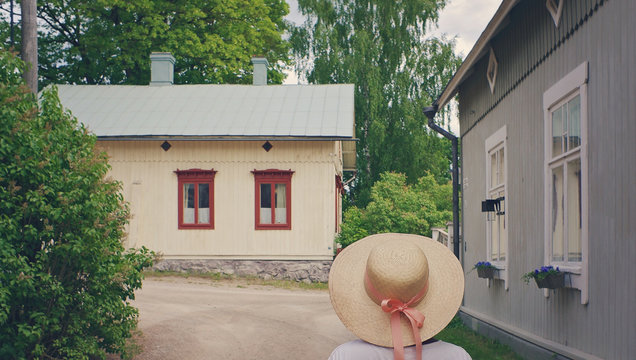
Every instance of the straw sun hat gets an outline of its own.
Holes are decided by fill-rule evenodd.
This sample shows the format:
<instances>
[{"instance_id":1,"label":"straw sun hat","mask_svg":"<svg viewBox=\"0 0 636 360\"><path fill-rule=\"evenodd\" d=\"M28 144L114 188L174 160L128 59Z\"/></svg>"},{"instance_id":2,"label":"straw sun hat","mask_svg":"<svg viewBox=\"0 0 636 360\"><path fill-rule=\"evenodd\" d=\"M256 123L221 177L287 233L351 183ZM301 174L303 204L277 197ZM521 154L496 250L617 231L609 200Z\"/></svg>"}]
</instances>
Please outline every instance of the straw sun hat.
<instances>
[{"instance_id":1,"label":"straw sun hat","mask_svg":"<svg viewBox=\"0 0 636 360\"><path fill-rule=\"evenodd\" d=\"M332 265L329 276L329 291L333 308L344 325L357 336L363 340L376 345L387 347L409 346L417 343L415 333L419 332L420 342L429 339L445 328L455 315L461 303L464 289L464 275L460 263L451 251L441 244L423 236L403 234L388 233L369 236L354 243L343 250L336 258ZM415 327L404 312L419 311L414 323L420 322L421 327ZM400 306L395 304L407 304L408 310L391 313L387 308ZM392 316L396 328L392 330ZM402 344L398 343L401 334Z\"/></svg>"}]
</instances>

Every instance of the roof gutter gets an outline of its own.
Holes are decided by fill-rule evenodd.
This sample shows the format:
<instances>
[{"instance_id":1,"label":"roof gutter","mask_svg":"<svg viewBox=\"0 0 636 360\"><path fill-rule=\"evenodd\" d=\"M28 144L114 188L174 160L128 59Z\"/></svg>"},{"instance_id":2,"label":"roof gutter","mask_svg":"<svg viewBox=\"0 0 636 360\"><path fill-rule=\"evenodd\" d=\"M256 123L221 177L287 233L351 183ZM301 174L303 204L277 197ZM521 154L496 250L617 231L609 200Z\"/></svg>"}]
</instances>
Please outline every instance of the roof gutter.
<instances>
[{"instance_id":1,"label":"roof gutter","mask_svg":"<svg viewBox=\"0 0 636 360\"><path fill-rule=\"evenodd\" d=\"M311 137L272 136L189 136L161 135L133 135L129 136L97 136L97 139L101 141L263 141L267 140L272 141L352 141L356 142L360 139L351 137L326 136L322 137L317 136Z\"/></svg>"},{"instance_id":2,"label":"roof gutter","mask_svg":"<svg viewBox=\"0 0 636 360\"><path fill-rule=\"evenodd\" d=\"M434 123L434 117L438 111L438 107L435 103L433 106L425 107L423 111L428 120L428 126L435 131L439 133L451 141L452 145L452 190L453 198L452 202L453 206L453 251L456 257L460 260L459 235L459 183L458 175L459 177L458 168L458 138L454 135Z\"/></svg>"}]
</instances>

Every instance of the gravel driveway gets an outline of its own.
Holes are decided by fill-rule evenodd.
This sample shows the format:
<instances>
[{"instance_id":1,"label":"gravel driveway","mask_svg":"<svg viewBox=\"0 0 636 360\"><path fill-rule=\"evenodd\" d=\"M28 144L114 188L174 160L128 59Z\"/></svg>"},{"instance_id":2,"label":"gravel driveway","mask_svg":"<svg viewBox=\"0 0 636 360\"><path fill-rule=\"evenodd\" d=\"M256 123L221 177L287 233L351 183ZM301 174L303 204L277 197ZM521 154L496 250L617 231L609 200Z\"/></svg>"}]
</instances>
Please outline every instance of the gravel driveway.
<instances>
[{"instance_id":1,"label":"gravel driveway","mask_svg":"<svg viewBox=\"0 0 636 360\"><path fill-rule=\"evenodd\" d=\"M134 304L140 311L140 328L143 333L140 343L144 351L135 360L154 359L326 359L337 345L355 338L340 322L331 307L327 291L313 290L289 290L258 286L244 286L240 284L176 278L149 278L144 281L142 289L137 292Z\"/></svg>"}]
</instances>

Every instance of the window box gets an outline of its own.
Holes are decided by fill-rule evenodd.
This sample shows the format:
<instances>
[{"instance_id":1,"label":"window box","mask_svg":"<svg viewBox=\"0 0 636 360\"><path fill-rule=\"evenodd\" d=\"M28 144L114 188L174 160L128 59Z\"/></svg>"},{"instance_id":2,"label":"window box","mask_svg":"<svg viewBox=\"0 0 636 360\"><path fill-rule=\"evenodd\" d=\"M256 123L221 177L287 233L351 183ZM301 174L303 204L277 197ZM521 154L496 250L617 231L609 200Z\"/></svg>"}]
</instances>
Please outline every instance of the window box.
<instances>
[{"instance_id":1,"label":"window box","mask_svg":"<svg viewBox=\"0 0 636 360\"><path fill-rule=\"evenodd\" d=\"M495 269L493 268L479 268L477 269L478 277L481 278L493 279L495 273Z\"/></svg>"},{"instance_id":2,"label":"window box","mask_svg":"<svg viewBox=\"0 0 636 360\"><path fill-rule=\"evenodd\" d=\"M190 169L188 170L179 170L175 171L178 178L178 229L214 229L214 184L215 170Z\"/></svg>"},{"instance_id":3,"label":"window box","mask_svg":"<svg viewBox=\"0 0 636 360\"><path fill-rule=\"evenodd\" d=\"M494 276L497 269L494 265L487 261L480 261L476 263L471 271L475 269L477 270L478 277L481 278L492 279Z\"/></svg>"},{"instance_id":4,"label":"window box","mask_svg":"<svg viewBox=\"0 0 636 360\"><path fill-rule=\"evenodd\" d=\"M554 267L550 265L548 266L543 266L530 272L523 275L522 280L529 284L530 279L534 279L538 287L542 289L550 289L563 288L565 285L565 276L566 272L562 272L558 267L554 268Z\"/></svg>"},{"instance_id":5,"label":"window box","mask_svg":"<svg viewBox=\"0 0 636 360\"><path fill-rule=\"evenodd\" d=\"M291 230L291 178L294 172L290 170L283 170L269 169L267 170L256 170L252 171L255 179L255 230Z\"/></svg>"},{"instance_id":6,"label":"window box","mask_svg":"<svg viewBox=\"0 0 636 360\"><path fill-rule=\"evenodd\" d=\"M565 273L562 272L558 274L551 274L542 279L535 278L536 285L537 283L538 288L555 289L559 288L563 288L565 283Z\"/></svg>"}]
</instances>

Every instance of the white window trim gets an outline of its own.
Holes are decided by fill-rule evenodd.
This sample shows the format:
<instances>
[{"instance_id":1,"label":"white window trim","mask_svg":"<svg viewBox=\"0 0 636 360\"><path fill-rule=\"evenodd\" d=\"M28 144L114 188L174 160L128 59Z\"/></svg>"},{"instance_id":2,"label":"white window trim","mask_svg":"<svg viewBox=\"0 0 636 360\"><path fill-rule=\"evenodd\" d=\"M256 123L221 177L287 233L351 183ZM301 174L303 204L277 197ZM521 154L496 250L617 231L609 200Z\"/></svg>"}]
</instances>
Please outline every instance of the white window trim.
<instances>
[{"instance_id":1,"label":"white window trim","mask_svg":"<svg viewBox=\"0 0 636 360\"><path fill-rule=\"evenodd\" d=\"M589 279L588 270L589 253L588 232L588 170L587 141L588 103L587 96L588 62L584 62L548 89L543 95L544 127L544 230L544 265L559 266L560 270L570 272L569 280L566 276L566 286L579 289L581 293L581 304L587 304L589 299L588 288ZM581 237L582 260L580 265L566 264L552 261L551 251L552 247L550 227L551 221L551 200L550 196L551 170L550 166L553 161L551 155L551 141L547 141L552 138L551 114L550 110L552 106L571 95L578 90L581 101L581 143L580 148L581 170L581 220L582 224ZM549 293L545 289L544 293L547 298Z\"/></svg>"},{"instance_id":2,"label":"white window trim","mask_svg":"<svg viewBox=\"0 0 636 360\"><path fill-rule=\"evenodd\" d=\"M487 197L491 189L490 188L491 181L490 176L490 152L495 149L504 148L504 181L503 181L505 204L504 222L506 225L505 230L506 246L507 252L505 261L490 261L498 270L496 278L504 281L504 289L509 290L509 285L508 281L509 277L508 268L509 270L510 249L508 235L508 230L509 226L508 219L509 214L508 197L508 161L507 136L507 128L505 125L499 129L485 140L486 177L485 193ZM490 259L491 251L491 227L487 223L486 230L486 247L487 259ZM490 280L486 283L490 286Z\"/></svg>"}]
</instances>

